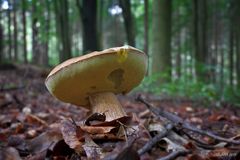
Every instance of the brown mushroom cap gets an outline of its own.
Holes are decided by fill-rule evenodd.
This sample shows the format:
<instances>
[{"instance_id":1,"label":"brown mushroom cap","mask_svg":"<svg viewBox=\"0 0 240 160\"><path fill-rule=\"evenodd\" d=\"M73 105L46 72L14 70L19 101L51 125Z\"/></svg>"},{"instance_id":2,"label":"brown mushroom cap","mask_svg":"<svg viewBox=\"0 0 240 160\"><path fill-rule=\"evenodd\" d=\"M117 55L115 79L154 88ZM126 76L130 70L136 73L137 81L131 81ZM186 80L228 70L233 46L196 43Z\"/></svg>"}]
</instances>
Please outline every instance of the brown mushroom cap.
<instances>
[{"instance_id":1,"label":"brown mushroom cap","mask_svg":"<svg viewBox=\"0 0 240 160\"><path fill-rule=\"evenodd\" d=\"M61 101L77 105L86 106L89 104L88 99L89 95L96 93L106 92L121 93L126 93L130 91L139 84L142 80L146 72L147 66L147 59L145 54L139 50L135 48L128 46L122 46L124 47L119 47L107 49L100 52L93 52L89 54L74 58L68 60L60 64L53 69L48 76L45 82L46 85L51 94L52 94Z\"/></svg>"}]
</instances>

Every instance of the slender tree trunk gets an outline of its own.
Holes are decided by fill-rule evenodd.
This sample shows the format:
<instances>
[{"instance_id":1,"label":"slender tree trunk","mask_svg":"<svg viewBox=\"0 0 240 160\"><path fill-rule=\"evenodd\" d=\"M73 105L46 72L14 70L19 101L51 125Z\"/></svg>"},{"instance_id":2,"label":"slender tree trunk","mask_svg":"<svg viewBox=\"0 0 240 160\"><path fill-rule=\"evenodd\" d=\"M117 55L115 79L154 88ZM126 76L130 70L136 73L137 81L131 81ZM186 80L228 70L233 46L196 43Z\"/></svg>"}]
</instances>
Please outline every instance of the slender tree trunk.
<instances>
[{"instance_id":1,"label":"slender tree trunk","mask_svg":"<svg viewBox=\"0 0 240 160\"><path fill-rule=\"evenodd\" d=\"M25 63L29 62L27 60L27 41L26 37L27 35L26 28L27 30L26 21L26 6L27 8L26 4L26 0L22 0L22 15L23 29L23 49L24 63Z\"/></svg>"},{"instance_id":2,"label":"slender tree trunk","mask_svg":"<svg viewBox=\"0 0 240 160\"><path fill-rule=\"evenodd\" d=\"M119 0L120 7L122 8L125 28L127 37L127 41L129 45L134 46L135 46L135 33L134 24L134 20L131 10L131 5L130 0Z\"/></svg>"},{"instance_id":3,"label":"slender tree trunk","mask_svg":"<svg viewBox=\"0 0 240 160\"><path fill-rule=\"evenodd\" d=\"M9 8L7 12L8 18L8 46L9 44L8 51L8 56L9 60L12 60L13 59L12 50L12 44L11 29L11 9ZM11 7L10 1L11 0L8 0L8 3Z\"/></svg>"},{"instance_id":4,"label":"slender tree trunk","mask_svg":"<svg viewBox=\"0 0 240 160\"><path fill-rule=\"evenodd\" d=\"M234 23L235 23L234 25L236 41L235 46L236 44L236 64L237 80L237 86L239 90L240 88L240 28L239 30L240 22L240 1L238 0L234 0L234 4L235 8L234 13Z\"/></svg>"},{"instance_id":5,"label":"slender tree trunk","mask_svg":"<svg viewBox=\"0 0 240 160\"><path fill-rule=\"evenodd\" d=\"M181 33L182 30L180 28L177 34L177 51L176 55L177 53L176 58L176 72L177 78L180 78L181 76L181 51L182 53L181 48L182 43L181 45L182 33L181 35L182 31ZM178 6L177 15L179 23L181 23L180 18L181 18L180 11L181 8L179 7Z\"/></svg>"},{"instance_id":6,"label":"slender tree trunk","mask_svg":"<svg viewBox=\"0 0 240 160\"><path fill-rule=\"evenodd\" d=\"M97 26L98 30L97 30L98 32L98 44L99 42L98 46L100 50L103 48L103 33L102 35L103 31L103 11L104 11L103 9L105 1L97 1L98 7L97 14L98 12L97 17L98 15L97 20L97 24L98 28Z\"/></svg>"},{"instance_id":7,"label":"slender tree trunk","mask_svg":"<svg viewBox=\"0 0 240 160\"><path fill-rule=\"evenodd\" d=\"M196 61L196 67L195 65L197 77L198 80L202 80L206 82L208 82L209 78L207 74L206 68L208 56L207 37L207 32L208 34L207 27L207 7L206 5L207 1L205 0L193 0L194 10L193 15L194 13L194 49Z\"/></svg>"},{"instance_id":8,"label":"slender tree trunk","mask_svg":"<svg viewBox=\"0 0 240 160\"><path fill-rule=\"evenodd\" d=\"M233 75L234 59L234 37L233 28L231 24L229 34L229 79L230 85L232 88L233 84Z\"/></svg>"},{"instance_id":9,"label":"slender tree trunk","mask_svg":"<svg viewBox=\"0 0 240 160\"><path fill-rule=\"evenodd\" d=\"M83 52L84 54L89 52L99 50L98 36L97 25L97 1L95 0L83 0L81 5L81 3L80 0L76 0L82 22L83 28Z\"/></svg>"},{"instance_id":10,"label":"slender tree trunk","mask_svg":"<svg viewBox=\"0 0 240 160\"><path fill-rule=\"evenodd\" d=\"M70 58L71 56L71 37L69 25L68 5L68 0L57 0L55 1L54 2L55 12L56 18L57 32L58 36L60 39L61 44L60 49L60 62L62 62Z\"/></svg>"},{"instance_id":11,"label":"slender tree trunk","mask_svg":"<svg viewBox=\"0 0 240 160\"><path fill-rule=\"evenodd\" d=\"M149 22L149 16L148 12L149 2L148 0L144 0L144 51L148 56L148 69L149 67L149 55L148 50L149 38L149 34L148 32L149 28L149 24L148 26ZM147 75L149 72L148 70Z\"/></svg>"},{"instance_id":12,"label":"slender tree trunk","mask_svg":"<svg viewBox=\"0 0 240 160\"><path fill-rule=\"evenodd\" d=\"M218 8L217 4L218 4L217 0L212 1L215 2L212 4L216 7L214 7L213 20L214 24L213 22L214 34L213 32L214 36L214 55L216 55L212 58L214 58L214 63L213 61L214 65L213 78L213 83L216 83L217 81L218 76L217 71L218 64L219 50L219 46L218 48L219 42L219 17Z\"/></svg>"},{"instance_id":13,"label":"slender tree trunk","mask_svg":"<svg viewBox=\"0 0 240 160\"><path fill-rule=\"evenodd\" d=\"M158 83L169 81L171 78L171 0L153 0L153 4L152 31L152 54L153 60L152 65L152 72L155 73L161 73L162 77L160 78L159 79Z\"/></svg>"},{"instance_id":14,"label":"slender tree trunk","mask_svg":"<svg viewBox=\"0 0 240 160\"><path fill-rule=\"evenodd\" d=\"M3 44L4 38L3 40L4 37L3 32L3 28L1 23L0 25L0 65L3 61ZM0 15L0 22L1 20L2 16L1 18L1 12Z\"/></svg>"},{"instance_id":15,"label":"slender tree trunk","mask_svg":"<svg viewBox=\"0 0 240 160\"><path fill-rule=\"evenodd\" d=\"M148 26L149 22L148 18L149 20L148 8L149 4L148 0L144 0L144 51L148 56L148 46L149 40L148 42L149 33L148 35L149 25Z\"/></svg>"},{"instance_id":16,"label":"slender tree trunk","mask_svg":"<svg viewBox=\"0 0 240 160\"><path fill-rule=\"evenodd\" d=\"M45 12L44 16L44 20L45 20L43 24L44 32L45 33L41 33L45 38L41 41L41 45L40 45L41 47L40 52L41 50L39 57L39 64L43 66L48 66L49 63L47 62L49 61L48 58L48 48L49 38L50 22L50 7L51 3L49 3L49 0L45 0L40 2L42 7L44 8Z\"/></svg>"},{"instance_id":17,"label":"slender tree trunk","mask_svg":"<svg viewBox=\"0 0 240 160\"><path fill-rule=\"evenodd\" d=\"M49 0L45 0L46 7L47 11L46 24L45 29L46 27L46 36L47 38L45 44L45 52L43 62L44 60L44 66L48 66L49 64L49 56L48 54L49 50L49 46L50 30L50 24L51 14L50 10L51 2Z\"/></svg>"},{"instance_id":18,"label":"slender tree trunk","mask_svg":"<svg viewBox=\"0 0 240 160\"><path fill-rule=\"evenodd\" d=\"M237 77L237 86L239 90L240 88L240 32L239 34L240 31L238 31L238 33L236 39L236 53L237 51L236 56L236 63Z\"/></svg>"},{"instance_id":19,"label":"slender tree trunk","mask_svg":"<svg viewBox=\"0 0 240 160\"><path fill-rule=\"evenodd\" d=\"M38 13L36 5L36 0L32 0L32 63L34 64L38 64L39 49L37 48L39 48L38 41L38 31L39 33L37 25L38 19L36 15L37 11Z\"/></svg>"},{"instance_id":20,"label":"slender tree trunk","mask_svg":"<svg viewBox=\"0 0 240 160\"><path fill-rule=\"evenodd\" d=\"M13 18L14 32L14 60L17 61L18 59L18 33L17 18L17 3L16 5L17 0L14 0L13 11Z\"/></svg>"}]
</instances>

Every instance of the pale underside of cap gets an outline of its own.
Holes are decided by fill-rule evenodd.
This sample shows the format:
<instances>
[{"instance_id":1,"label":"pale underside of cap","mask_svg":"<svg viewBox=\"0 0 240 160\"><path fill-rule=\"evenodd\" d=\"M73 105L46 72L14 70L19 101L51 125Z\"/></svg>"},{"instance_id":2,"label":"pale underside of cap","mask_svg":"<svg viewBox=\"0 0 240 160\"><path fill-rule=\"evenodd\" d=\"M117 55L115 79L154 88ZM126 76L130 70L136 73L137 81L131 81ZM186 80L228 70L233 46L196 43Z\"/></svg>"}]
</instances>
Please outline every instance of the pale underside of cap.
<instances>
[{"instance_id":1,"label":"pale underside of cap","mask_svg":"<svg viewBox=\"0 0 240 160\"><path fill-rule=\"evenodd\" d=\"M88 107L89 103L89 96L96 93L107 92L112 92L116 94L121 93L127 93L139 84L142 80L146 72L147 66L147 60L146 55L142 52L132 47L128 46L127 47L122 47L112 48L99 52L93 52L89 54L82 56L70 59L60 64L53 69L48 76L45 82L46 85L51 94L52 94L61 101L77 105Z\"/></svg>"}]
</instances>

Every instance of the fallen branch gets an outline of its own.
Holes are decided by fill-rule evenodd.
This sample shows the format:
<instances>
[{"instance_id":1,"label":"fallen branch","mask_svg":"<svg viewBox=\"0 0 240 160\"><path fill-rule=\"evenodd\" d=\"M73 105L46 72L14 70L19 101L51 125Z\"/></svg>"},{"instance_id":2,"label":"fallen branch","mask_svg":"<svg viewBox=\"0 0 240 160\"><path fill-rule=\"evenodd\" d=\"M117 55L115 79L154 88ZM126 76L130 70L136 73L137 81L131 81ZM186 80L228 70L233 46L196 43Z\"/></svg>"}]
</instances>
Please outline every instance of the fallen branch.
<instances>
[{"instance_id":1,"label":"fallen branch","mask_svg":"<svg viewBox=\"0 0 240 160\"><path fill-rule=\"evenodd\" d=\"M157 159L158 160L174 160L178 157L180 156L184 156L190 153L192 153L188 150L179 150L177 151L171 152L171 153L164 157Z\"/></svg>"},{"instance_id":2,"label":"fallen branch","mask_svg":"<svg viewBox=\"0 0 240 160\"><path fill-rule=\"evenodd\" d=\"M187 137L195 142L195 146L196 145L199 147L210 150L216 149L217 147L213 145L210 145L201 141L198 139L192 136L187 132L183 130L182 129L183 135L184 133Z\"/></svg>"},{"instance_id":3,"label":"fallen branch","mask_svg":"<svg viewBox=\"0 0 240 160\"><path fill-rule=\"evenodd\" d=\"M172 131L173 126L174 127L171 123L167 125L166 124L166 129L165 131L160 133L146 143L142 148L138 150L138 154L141 156L142 155L148 151L152 149L153 146L157 143L164 137L168 134L171 129Z\"/></svg>"},{"instance_id":4,"label":"fallen branch","mask_svg":"<svg viewBox=\"0 0 240 160\"><path fill-rule=\"evenodd\" d=\"M205 131L198 128L184 121L183 119L176 115L166 111L161 108L157 108L152 106L151 104L146 101L140 96L138 96L136 100L145 104L149 110L155 114L155 115L166 118L174 124L184 129L186 129L196 133L210 137L219 141L225 142L238 145L240 144L240 141L233 140L218 136L208 131Z\"/></svg>"}]
</instances>

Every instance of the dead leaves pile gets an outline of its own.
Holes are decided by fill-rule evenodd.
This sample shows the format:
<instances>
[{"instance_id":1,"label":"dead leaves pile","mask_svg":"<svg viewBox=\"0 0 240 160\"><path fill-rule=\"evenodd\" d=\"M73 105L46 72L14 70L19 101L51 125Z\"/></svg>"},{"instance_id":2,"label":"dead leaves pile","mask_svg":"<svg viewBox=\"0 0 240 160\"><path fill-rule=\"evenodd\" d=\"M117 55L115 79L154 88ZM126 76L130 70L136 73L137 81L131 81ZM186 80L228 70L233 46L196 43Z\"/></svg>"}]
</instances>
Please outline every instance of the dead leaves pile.
<instances>
[{"instance_id":1,"label":"dead leaves pile","mask_svg":"<svg viewBox=\"0 0 240 160\"><path fill-rule=\"evenodd\" d=\"M131 116L131 123L123 125L120 121L111 122L104 126L104 115L97 113L90 115L87 119L87 112L71 105L61 103L48 94L44 87L43 83L44 79L36 76L23 79L19 74L14 71L11 74L9 71L5 73L0 73L0 84L5 86L0 86L8 91L0 91L0 160L20 160L65 159L69 160L92 159L117 160L149 160L154 159L167 160L171 159L186 160L240 160L240 146L217 141L214 139L204 136L199 136L190 132L188 137L183 131L177 131L174 127L167 130L168 124L158 118L146 109L143 104L135 102L133 98L129 97L120 97L122 103L128 115ZM160 103L165 105L167 110L177 114L188 122L202 129L214 131L215 134L225 137L233 137L235 140L240 139L240 108L229 108L225 106L221 109L208 108L203 106L193 107L193 102L176 103L175 101L152 100L149 96L147 99L156 106ZM143 153L144 147L147 143L164 132L167 133L148 150ZM26 86L20 90L18 86ZM4 84L14 84L14 86L8 85ZM13 86L14 90L10 90Z\"/></svg>"}]
</instances>

